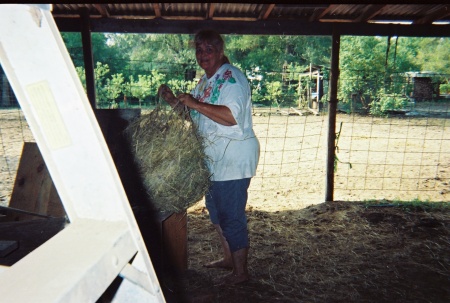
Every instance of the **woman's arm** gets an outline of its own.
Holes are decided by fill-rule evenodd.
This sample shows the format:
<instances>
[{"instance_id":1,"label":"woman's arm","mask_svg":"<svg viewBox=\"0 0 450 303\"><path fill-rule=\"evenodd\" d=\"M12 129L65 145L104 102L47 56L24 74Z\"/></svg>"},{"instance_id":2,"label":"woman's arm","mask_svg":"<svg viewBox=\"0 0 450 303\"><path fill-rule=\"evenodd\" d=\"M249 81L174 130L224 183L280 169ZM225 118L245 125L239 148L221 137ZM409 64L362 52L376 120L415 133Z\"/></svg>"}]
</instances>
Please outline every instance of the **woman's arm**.
<instances>
[{"instance_id":1,"label":"woman's arm","mask_svg":"<svg viewBox=\"0 0 450 303\"><path fill-rule=\"evenodd\" d=\"M220 124L227 126L232 126L237 124L237 123L231 111L227 106L221 105L216 105L205 103L200 102L191 95L189 94L180 94L177 99L184 105L199 112L214 121Z\"/></svg>"}]
</instances>

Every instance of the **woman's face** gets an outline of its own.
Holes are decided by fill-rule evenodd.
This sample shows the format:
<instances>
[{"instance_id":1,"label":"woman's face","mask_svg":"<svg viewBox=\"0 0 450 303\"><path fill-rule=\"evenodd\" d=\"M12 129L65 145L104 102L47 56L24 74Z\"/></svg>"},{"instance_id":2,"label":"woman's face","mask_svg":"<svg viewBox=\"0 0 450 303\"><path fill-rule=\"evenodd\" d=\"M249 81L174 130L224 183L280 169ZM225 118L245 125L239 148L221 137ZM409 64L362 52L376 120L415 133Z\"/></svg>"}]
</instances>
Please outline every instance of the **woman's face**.
<instances>
[{"instance_id":1,"label":"woman's face","mask_svg":"<svg viewBox=\"0 0 450 303\"><path fill-rule=\"evenodd\" d=\"M205 72L208 78L214 75L214 74L223 63L223 50L219 51L216 47L212 45L207 42L204 42L196 45L196 58L199 65Z\"/></svg>"}]
</instances>

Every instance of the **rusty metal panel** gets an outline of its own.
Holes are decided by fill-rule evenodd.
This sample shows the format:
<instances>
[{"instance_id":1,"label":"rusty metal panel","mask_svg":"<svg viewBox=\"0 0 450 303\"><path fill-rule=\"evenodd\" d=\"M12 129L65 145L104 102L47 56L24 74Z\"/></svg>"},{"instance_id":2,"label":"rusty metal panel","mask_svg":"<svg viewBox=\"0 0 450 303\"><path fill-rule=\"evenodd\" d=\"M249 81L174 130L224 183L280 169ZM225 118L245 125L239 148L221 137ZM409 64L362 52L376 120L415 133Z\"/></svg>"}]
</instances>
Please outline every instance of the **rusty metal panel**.
<instances>
[{"instance_id":1,"label":"rusty metal panel","mask_svg":"<svg viewBox=\"0 0 450 303\"><path fill-rule=\"evenodd\" d=\"M265 2L248 1L244 3L233 2L229 3L173 3L169 2L153 3L127 3L93 4L89 3L83 4L60 3L54 4L52 13L56 17L74 18L78 16L80 8L86 8L92 18L112 18L135 19L161 18L179 20L197 20L206 19L252 21L258 20L262 15L266 14L268 6L272 6L267 15L267 20L281 20L316 21L319 15L321 21L332 22L359 22L388 20L393 22L414 21L443 10L444 4L391 4L387 3L371 4L327 4L323 3L305 4L269 4ZM450 16L444 13L437 14L437 19L441 21L450 20ZM377 6L374 13L370 12L368 20L360 17L366 15L370 6Z\"/></svg>"}]
</instances>

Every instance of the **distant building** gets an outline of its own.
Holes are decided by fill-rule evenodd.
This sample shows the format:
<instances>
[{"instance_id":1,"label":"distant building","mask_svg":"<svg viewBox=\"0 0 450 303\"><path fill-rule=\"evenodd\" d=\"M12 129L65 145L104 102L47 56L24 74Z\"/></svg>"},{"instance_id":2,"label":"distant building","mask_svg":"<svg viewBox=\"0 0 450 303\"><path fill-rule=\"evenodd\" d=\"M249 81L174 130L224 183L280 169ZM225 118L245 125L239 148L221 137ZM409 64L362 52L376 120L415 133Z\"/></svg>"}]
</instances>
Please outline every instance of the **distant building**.
<instances>
[{"instance_id":1,"label":"distant building","mask_svg":"<svg viewBox=\"0 0 450 303\"><path fill-rule=\"evenodd\" d=\"M423 71L421 72L406 72L402 74L405 78L407 86L412 86L412 88L405 92L406 96L411 98L418 102L428 100L432 100L434 96L439 96L439 83L432 81L441 75L435 72L427 71Z\"/></svg>"},{"instance_id":2,"label":"distant building","mask_svg":"<svg viewBox=\"0 0 450 303\"><path fill-rule=\"evenodd\" d=\"M308 68L299 74L299 89L300 95L299 100L299 104L307 103L309 108L313 110L320 110L323 105L320 101L324 93L324 78L323 71L325 67L321 65L310 64L309 68ZM307 81L301 81L305 79Z\"/></svg>"}]
</instances>

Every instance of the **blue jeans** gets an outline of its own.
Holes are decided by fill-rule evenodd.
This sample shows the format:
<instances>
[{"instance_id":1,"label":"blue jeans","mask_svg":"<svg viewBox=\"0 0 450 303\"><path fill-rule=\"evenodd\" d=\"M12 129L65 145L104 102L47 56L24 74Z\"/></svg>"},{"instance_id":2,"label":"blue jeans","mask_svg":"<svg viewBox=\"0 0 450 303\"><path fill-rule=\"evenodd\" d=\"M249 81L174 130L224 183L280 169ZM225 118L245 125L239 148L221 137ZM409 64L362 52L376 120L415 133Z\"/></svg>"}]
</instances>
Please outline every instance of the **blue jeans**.
<instances>
[{"instance_id":1,"label":"blue jeans","mask_svg":"<svg viewBox=\"0 0 450 303\"><path fill-rule=\"evenodd\" d=\"M221 227L223 234L229 245L231 253L249 246L247 222L245 211L248 195L247 191L250 184L250 178L226 181L213 181L205 197L205 203L209 213L212 224L217 224Z\"/></svg>"}]
</instances>

